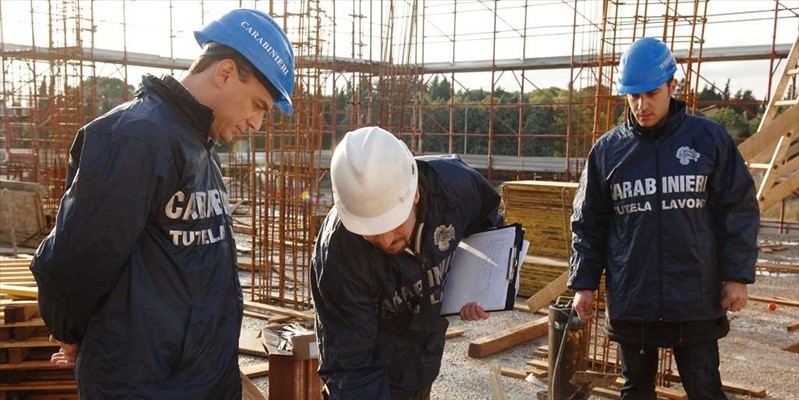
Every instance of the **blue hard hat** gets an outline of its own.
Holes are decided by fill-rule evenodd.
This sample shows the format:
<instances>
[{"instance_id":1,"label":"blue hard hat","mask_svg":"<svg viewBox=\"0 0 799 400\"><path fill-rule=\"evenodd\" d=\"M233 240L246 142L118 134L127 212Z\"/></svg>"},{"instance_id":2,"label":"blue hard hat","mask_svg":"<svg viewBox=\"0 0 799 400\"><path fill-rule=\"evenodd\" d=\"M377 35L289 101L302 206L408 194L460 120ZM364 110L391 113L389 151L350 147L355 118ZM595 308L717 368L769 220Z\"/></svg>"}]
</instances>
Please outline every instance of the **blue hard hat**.
<instances>
[{"instance_id":1,"label":"blue hard hat","mask_svg":"<svg viewBox=\"0 0 799 400\"><path fill-rule=\"evenodd\" d=\"M665 43L655 38L642 38L637 40L623 53L619 66L618 87L616 91L620 94L637 94L649 92L672 79L676 71L676 61L671 51Z\"/></svg>"},{"instance_id":2,"label":"blue hard hat","mask_svg":"<svg viewBox=\"0 0 799 400\"><path fill-rule=\"evenodd\" d=\"M291 97L294 86L294 58L292 46L286 35L269 14L260 11L249 9L236 9L229 12L220 18L207 24L199 30L194 32L195 38L201 47L210 42L215 42L229 47L237 51L243 56L262 74L264 78L274 86L280 94L279 98L275 99L275 106L290 116L293 112Z\"/></svg>"}]
</instances>

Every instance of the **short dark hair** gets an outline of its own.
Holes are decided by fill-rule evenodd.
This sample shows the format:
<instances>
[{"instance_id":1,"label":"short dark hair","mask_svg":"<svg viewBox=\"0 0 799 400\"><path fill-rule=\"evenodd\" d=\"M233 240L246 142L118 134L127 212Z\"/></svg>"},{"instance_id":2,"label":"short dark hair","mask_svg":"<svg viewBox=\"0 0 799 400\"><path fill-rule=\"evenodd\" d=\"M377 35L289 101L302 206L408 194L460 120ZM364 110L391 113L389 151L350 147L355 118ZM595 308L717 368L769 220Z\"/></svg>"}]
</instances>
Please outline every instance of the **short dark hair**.
<instances>
[{"instance_id":1,"label":"short dark hair","mask_svg":"<svg viewBox=\"0 0 799 400\"><path fill-rule=\"evenodd\" d=\"M216 62L228 59L232 61L236 67L241 81L244 82L253 74L266 89L275 101L282 96L275 86L264 77L246 58L233 48L214 42L208 42L203 49L203 53L193 62L188 71L190 75L199 74L207 69Z\"/></svg>"}]
</instances>

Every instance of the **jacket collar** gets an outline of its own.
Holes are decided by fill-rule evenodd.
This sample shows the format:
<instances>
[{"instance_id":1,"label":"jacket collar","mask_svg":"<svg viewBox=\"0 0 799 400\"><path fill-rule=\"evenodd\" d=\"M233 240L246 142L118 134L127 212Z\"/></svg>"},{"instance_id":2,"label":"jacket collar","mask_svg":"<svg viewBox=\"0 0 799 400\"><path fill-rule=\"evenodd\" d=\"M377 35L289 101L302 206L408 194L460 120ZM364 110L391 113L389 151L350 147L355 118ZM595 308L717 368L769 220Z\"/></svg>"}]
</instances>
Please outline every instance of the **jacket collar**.
<instances>
[{"instance_id":1,"label":"jacket collar","mask_svg":"<svg viewBox=\"0 0 799 400\"><path fill-rule=\"evenodd\" d=\"M148 92L153 92L175 108L181 115L187 119L192 127L194 127L204 141L209 140L209 132L211 124L214 119L213 111L208 107L198 102L194 96L178 81L171 76L167 75L163 75L159 78L147 73L143 78L139 89L136 93L136 97L141 97Z\"/></svg>"},{"instance_id":2,"label":"jacket collar","mask_svg":"<svg viewBox=\"0 0 799 400\"><path fill-rule=\"evenodd\" d=\"M672 134L677 126L681 123L685 116L685 112L686 104L682 101L671 98L670 101L668 116L661 121L656 125L650 128L646 128L639 125L633 114L632 110L628 109L626 126L634 133L639 136L652 139L661 139L667 137Z\"/></svg>"}]
</instances>

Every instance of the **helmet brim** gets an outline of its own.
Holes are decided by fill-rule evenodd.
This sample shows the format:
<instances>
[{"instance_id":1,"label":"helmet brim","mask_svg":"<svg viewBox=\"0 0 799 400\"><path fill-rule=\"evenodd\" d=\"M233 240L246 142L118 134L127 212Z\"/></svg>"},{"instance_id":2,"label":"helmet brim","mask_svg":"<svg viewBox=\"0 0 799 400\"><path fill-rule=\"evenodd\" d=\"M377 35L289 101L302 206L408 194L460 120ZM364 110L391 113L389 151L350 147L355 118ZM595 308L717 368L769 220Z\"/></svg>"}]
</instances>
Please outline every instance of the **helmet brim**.
<instances>
[{"instance_id":1,"label":"helmet brim","mask_svg":"<svg viewBox=\"0 0 799 400\"><path fill-rule=\"evenodd\" d=\"M340 218L346 229L353 233L361 235L380 235L392 231L404 223L410 215L414 203L416 188L414 187L412 192L413 194L406 197L405 201L399 203L390 210L376 217L366 218L357 216L350 213L337 201L334 204Z\"/></svg>"}]
</instances>

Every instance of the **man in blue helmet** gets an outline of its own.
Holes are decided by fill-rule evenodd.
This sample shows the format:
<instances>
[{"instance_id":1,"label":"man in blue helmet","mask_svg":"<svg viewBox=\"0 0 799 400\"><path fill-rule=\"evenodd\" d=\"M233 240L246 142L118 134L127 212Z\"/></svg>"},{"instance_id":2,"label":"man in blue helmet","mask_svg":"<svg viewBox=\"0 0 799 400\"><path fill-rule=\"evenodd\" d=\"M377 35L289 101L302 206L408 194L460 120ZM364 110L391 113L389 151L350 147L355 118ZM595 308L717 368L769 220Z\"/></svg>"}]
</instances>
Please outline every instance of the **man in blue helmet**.
<instances>
[{"instance_id":1,"label":"man in blue helmet","mask_svg":"<svg viewBox=\"0 0 799 400\"><path fill-rule=\"evenodd\" d=\"M75 366L80 399L144 398L151 399L241 399L241 387L238 363L238 341L243 308L227 194L222 178L219 159L214 147L218 140L228 141L248 129L259 129L265 113L274 107L291 115L294 59L290 41L267 13L237 8L194 33L203 50L181 83L170 76L145 76L135 98L82 127L71 148L66 188L53 230L40 245L30 266L39 286L39 311L61 349L51 360L61 366Z\"/></svg>"},{"instance_id":2,"label":"man in blue helmet","mask_svg":"<svg viewBox=\"0 0 799 400\"><path fill-rule=\"evenodd\" d=\"M576 291L574 309L583 320L594 316L593 291L597 289L604 271L606 285L608 337L619 343L623 375L626 381L621 391L623 399L655 399L654 386L658 363L657 347L672 347L683 387L691 400L725 398L718 369L719 363L718 340L730 331L726 311L740 311L747 302L747 284L754 283L759 213L752 178L732 138L719 124L704 118L686 114L684 103L674 99L676 62L669 48L658 39L644 38L634 42L621 58L618 93L626 95L629 108L626 122L603 135L593 147L581 177L572 215L573 247L568 287Z\"/></svg>"}]
</instances>

